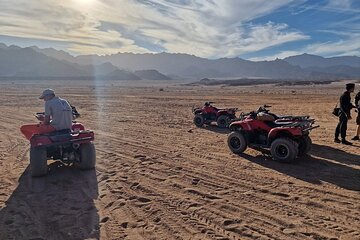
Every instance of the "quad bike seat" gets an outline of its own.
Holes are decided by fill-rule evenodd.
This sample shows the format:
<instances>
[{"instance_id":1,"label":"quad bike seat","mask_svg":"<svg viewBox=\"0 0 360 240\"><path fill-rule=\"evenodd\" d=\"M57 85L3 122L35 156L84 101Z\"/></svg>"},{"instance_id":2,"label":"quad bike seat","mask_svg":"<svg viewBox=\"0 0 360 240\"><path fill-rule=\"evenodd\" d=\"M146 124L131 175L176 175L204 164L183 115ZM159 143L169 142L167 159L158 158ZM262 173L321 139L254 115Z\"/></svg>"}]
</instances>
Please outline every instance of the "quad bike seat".
<instances>
[{"instance_id":1,"label":"quad bike seat","mask_svg":"<svg viewBox=\"0 0 360 240\"><path fill-rule=\"evenodd\" d=\"M276 118L272 115L264 112L261 112L256 114L256 119L262 121L269 121L267 122L275 121Z\"/></svg>"}]
</instances>

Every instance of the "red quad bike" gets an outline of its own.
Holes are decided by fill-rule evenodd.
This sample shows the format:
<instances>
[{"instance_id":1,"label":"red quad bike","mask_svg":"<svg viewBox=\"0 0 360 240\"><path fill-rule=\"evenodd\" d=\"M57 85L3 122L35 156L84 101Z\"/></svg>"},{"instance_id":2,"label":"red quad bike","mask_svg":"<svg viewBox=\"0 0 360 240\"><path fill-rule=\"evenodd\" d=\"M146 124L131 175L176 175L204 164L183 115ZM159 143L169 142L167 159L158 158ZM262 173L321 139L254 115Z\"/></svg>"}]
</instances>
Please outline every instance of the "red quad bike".
<instances>
[{"instance_id":1,"label":"red quad bike","mask_svg":"<svg viewBox=\"0 0 360 240\"><path fill-rule=\"evenodd\" d=\"M233 108L219 109L211 105L215 102L205 102L204 106L202 107L193 108L192 111L195 116L194 117L194 122L197 127L201 127L205 124L209 125L213 122L216 122L218 127L224 128L228 127L231 121L236 118L235 114L238 109L239 108Z\"/></svg>"},{"instance_id":2,"label":"red quad bike","mask_svg":"<svg viewBox=\"0 0 360 240\"><path fill-rule=\"evenodd\" d=\"M315 121L308 116L278 116L269 112L267 108L271 107L265 105L257 110L247 114L241 114L240 119L237 120L231 123L229 127L232 132L229 134L227 142L230 149L233 153L239 154L245 151L248 146L260 150L264 150L269 149L273 159L280 162L293 162L297 157L306 155L311 149L312 142L309 136L310 131L318 127L313 125Z\"/></svg>"},{"instance_id":3,"label":"red quad bike","mask_svg":"<svg viewBox=\"0 0 360 240\"><path fill-rule=\"evenodd\" d=\"M94 168L96 163L96 155L95 148L93 144L94 136L94 131L86 130L83 125L74 121L71 130L64 130L43 134L34 135L30 140L31 147L30 150L30 161L31 175L34 177L46 175L48 170L47 164L47 160L58 160L67 165L74 165L79 168L85 170ZM38 119L42 118L44 113L37 113L36 115ZM73 108L73 113L74 117L80 116L77 112L75 113Z\"/></svg>"}]
</instances>

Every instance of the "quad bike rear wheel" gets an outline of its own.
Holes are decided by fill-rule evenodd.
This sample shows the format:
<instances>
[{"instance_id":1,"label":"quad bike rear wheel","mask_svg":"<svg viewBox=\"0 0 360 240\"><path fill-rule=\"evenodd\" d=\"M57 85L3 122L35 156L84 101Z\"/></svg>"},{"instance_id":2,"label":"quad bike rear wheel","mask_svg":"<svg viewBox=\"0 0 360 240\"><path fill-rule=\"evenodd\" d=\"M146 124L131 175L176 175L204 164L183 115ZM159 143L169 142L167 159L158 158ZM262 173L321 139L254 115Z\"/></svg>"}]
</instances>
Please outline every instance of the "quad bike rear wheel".
<instances>
[{"instance_id":1,"label":"quad bike rear wheel","mask_svg":"<svg viewBox=\"0 0 360 240\"><path fill-rule=\"evenodd\" d=\"M93 169L95 167L96 163L96 152L95 147L93 143L84 143L80 145L80 162L78 165L79 168L83 170Z\"/></svg>"},{"instance_id":2,"label":"quad bike rear wheel","mask_svg":"<svg viewBox=\"0 0 360 240\"><path fill-rule=\"evenodd\" d=\"M272 142L270 150L271 152L272 158L276 161L283 162L287 162L287 163L295 161L295 160L298 155L298 144L294 141L292 139L286 138L278 138Z\"/></svg>"},{"instance_id":3,"label":"quad bike rear wheel","mask_svg":"<svg viewBox=\"0 0 360 240\"><path fill-rule=\"evenodd\" d=\"M247 141L243 133L237 131L233 131L228 137L228 141L227 139L228 146L233 153L239 154L245 151L247 147Z\"/></svg>"},{"instance_id":4,"label":"quad bike rear wheel","mask_svg":"<svg viewBox=\"0 0 360 240\"><path fill-rule=\"evenodd\" d=\"M222 115L218 117L217 122L217 126L221 128L225 128L229 126L231 118L230 120L230 117L227 115Z\"/></svg>"},{"instance_id":5,"label":"quad bike rear wheel","mask_svg":"<svg viewBox=\"0 0 360 240\"><path fill-rule=\"evenodd\" d=\"M194 121L194 124L198 127L202 127L205 121L204 117L200 114L196 114L193 121Z\"/></svg>"},{"instance_id":6,"label":"quad bike rear wheel","mask_svg":"<svg viewBox=\"0 0 360 240\"><path fill-rule=\"evenodd\" d=\"M34 177L39 177L47 174L48 169L47 164L47 155L46 148L42 147L35 147L30 149L30 162L31 176Z\"/></svg>"},{"instance_id":7,"label":"quad bike rear wheel","mask_svg":"<svg viewBox=\"0 0 360 240\"><path fill-rule=\"evenodd\" d=\"M298 153L299 151L298 155L301 156L305 156L311 149L312 141L310 137L308 136L302 136L304 137L300 138L299 142Z\"/></svg>"}]
</instances>

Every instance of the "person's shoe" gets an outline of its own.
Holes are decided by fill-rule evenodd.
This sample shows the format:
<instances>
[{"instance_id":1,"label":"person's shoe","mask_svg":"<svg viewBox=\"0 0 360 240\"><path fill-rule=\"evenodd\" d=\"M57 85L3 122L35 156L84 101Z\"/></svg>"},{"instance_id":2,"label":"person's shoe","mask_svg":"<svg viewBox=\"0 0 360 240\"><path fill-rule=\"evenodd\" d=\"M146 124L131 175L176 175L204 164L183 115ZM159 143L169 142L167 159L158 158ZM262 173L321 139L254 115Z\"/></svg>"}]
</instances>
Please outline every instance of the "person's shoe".
<instances>
[{"instance_id":1,"label":"person's shoe","mask_svg":"<svg viewBox=\"0 0 360 240\"><path fill-rule=\"evenodd\" d=\"M336 143L340 143L341 142L339 138L335 138L334 141Z\"/></svg>"},{"instance_id":2,"label":"person's shoe","mask_svg":"<svg viewBox=\"0 0 360 240\"><path fill-rule=\"evenodd\" d=\"M342 144L347 145L352 145L352 143L344 139L342 139L341 142Z\"/></svg>"},{"instance_id":3,"label":"person's shoe","mask_svg":"<svg viewBox=\"0 0 360 240\"><path fill-rule=\"evenodd\" d=\"M356 136L351 139L352 140L360 140L359 136Z\"/></svg>"}]
</instances>

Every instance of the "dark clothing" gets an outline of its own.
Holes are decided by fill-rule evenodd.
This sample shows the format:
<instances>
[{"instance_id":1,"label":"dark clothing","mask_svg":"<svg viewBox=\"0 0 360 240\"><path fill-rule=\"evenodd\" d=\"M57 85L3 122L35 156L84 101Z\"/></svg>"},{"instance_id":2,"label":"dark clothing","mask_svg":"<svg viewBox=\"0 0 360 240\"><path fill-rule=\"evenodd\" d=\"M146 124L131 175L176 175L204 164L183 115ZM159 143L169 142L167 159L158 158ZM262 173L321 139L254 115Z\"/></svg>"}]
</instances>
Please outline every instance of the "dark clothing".
<instances>
[{"instance_id":1,"label":"dark clothing","mask_svg":"<svg viewBox=\"0 0 360 240\"><path fill-rule=\"evenodd\" d=\"M339 135L341 135L341 138L344 139L346 138L347 125L348 121L348 117L342 111L339 116L339 122L336 128L335 134L335 138L338 139Z\"/></svg>"},{"instance_id":2,"label":"dark clothing","mask_svg":"<svg viewBox=\"0 0 360 240\"><path fill-rule=\"evenodd\" d=\"M357 108L358 114L356 120L356 124L359 125L360 125L360 90L355 97L355 105Z\"/></svg>"},{"instance_id":3,"label":"dark clothing","mask_svg":"<svg viewBox=\"0 0 360 240\"><path fill-rule=\"evenodd\" d=\"M335 135L336 140L339 136L339 134L344 141L346 137L346 135L348 119L351 115L350 114L352 108L354 108L353 104L351 103L351 99L350 92L346 91L341 95L340 100L340 109L339 122L336 128Z\"/></svg>"},{"instance_id":4,"label":"dark clothing","mask_svg":"<svg viewBox=\"0 0 360 240\"><path fill-rule=\"evenodd\" d=\"M354 107L352 103L351 104L351 99L350 92L347 91L343 93L340 98L340 106L341 112L344 112L348 117L350 116L350 112L353 107Z\"/></svg>"},{"instance_id":5,"label":"dark clothing","mask_svg":"<svg viewBox=\"0 0 360 240\"><path fill-rule=\"evenodd\" d=\"M359 108L360 106L360 90L355 97L355 106Z\"/></svg>"}]
</instances>

